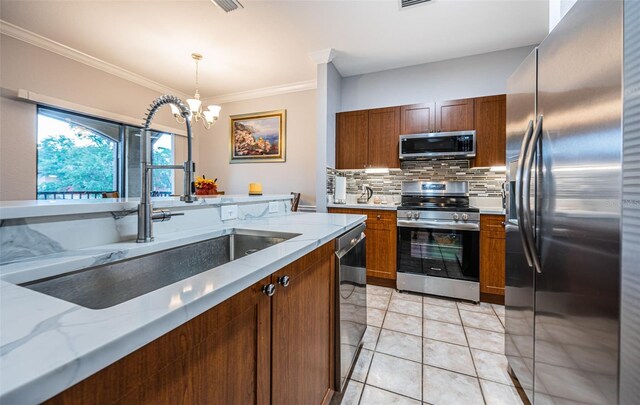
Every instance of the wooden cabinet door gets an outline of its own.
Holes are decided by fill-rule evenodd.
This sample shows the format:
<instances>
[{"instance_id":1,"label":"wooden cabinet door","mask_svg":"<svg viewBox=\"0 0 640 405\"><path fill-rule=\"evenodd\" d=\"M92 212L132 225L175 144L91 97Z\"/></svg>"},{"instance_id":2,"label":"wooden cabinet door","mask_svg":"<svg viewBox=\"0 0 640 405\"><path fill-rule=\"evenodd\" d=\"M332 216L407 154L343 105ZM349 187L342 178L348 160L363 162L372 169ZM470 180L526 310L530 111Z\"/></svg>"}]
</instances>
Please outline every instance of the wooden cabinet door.
<instances>
[{"instance_id":1,"label":"wooden cabinet door","mask_svg":"<svg viewBox=\"0 0 640 405\"><path fill-rule=\"evenodd\" d=\"M368 210L365 233L367 238L366 249L367 277L371 277L396 280L397 234L396 211L378 211Z\"/></svg>"},{"instance_id":2,"label":"wooden cabinet door","mask_svg":"<svg viewBox=\"0 0 640 405\"><path fill-rule=\"evenodd\" d=\"M335 247L334 242L330 242L290 265L274 273L272 281L276 286L276 291L272 298L272 404L321 404L333 386L333 357L334 343L332 338L334 333L334 286L335 274L334 253ZM285 287L277 281L284 276L289 276L289 285Z\"/></svg>"},{"instance_id":3,"label":"wooden cabinet door","mask_svg":"<svg viewBox=\"0 0 640 405\"><path fill-rule=\"evenodd\" d=\"M506 95L498 95L496 96L481 97L475 99L474 108L477 152L473 165L478 167L505 166L506 142Z\"/></svg>"},{"instance_id":4,"label":"wooden cabinet door","mask_svg":"<svg viewBox=\"0 0 640 405\"><path fill-rule=\"evenodd\" d=\"M369 110L368 129L368 167L375 167L396 168L400 168L399 155L400 113L400 107L392 107L390 108L385 108Z\"/></svg>"},{"instance_id":5,"label":"wooden cabinet door","mask_svg":"<svg viewBox=\"0 0 640 405\"><path fill-rule=\"evenodd\" d=\"M411 134L435 132L435 103L426 103L420 104L406 105L401 107L401 117L400 115L401 127L400 134Z\"/></svg>"},{"instance_id":6,"label":"wooden cabinet door","mask_svg":"<svg viewBox=\"0 0 640 405\"><path fill-rule=\"evenodd\" d=\"M503 222L505 217L501 215L481 215L480 248L480 292L486 294L503 297L505 288L505 234Z\"/></svg>"},{"instance_id":7,"label":"wooden cabinet door","mask_svg":"<svg viewBox=\"0 0 640 405\"><path fill-rule=\"evenodd\" d=\"M442 132L472 130L474 129L474 99L462 99L458 100L442 101L436 103L436 132Z\"/></svg>"},{"instance_id":8,"label":"wooden cabinet door","mask_svg":"<svg viewBox=\"0 0 640 405\"><path fill-rule=\"evenodd\" d=\"M261 290L271 279L267 278L173 330L49 400L48 404L236 404L270 404L270 355L271 301Z\"/></svg>"},{"instance_id":9,"label":"wooden cabinet door","mask_svg":"<svg viewBox=\"0 0 640 405\"><path fill-rule=\"evenodd\" d=\"M368 157L368 151L369 115L367 110L339 113L336 116L336 169L362 169L367 165Z\"/></svg>"}]
</instances>

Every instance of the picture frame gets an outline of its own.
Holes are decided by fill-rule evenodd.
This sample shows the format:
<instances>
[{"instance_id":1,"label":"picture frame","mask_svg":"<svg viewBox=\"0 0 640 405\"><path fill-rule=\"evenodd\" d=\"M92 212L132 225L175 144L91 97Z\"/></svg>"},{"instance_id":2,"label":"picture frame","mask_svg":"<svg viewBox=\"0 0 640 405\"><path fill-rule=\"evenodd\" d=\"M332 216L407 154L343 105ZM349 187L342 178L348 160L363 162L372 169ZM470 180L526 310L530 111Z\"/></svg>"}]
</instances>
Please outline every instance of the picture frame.
<instances>
[{"instance_id":1,"label":"picture frame","mask_svg":"<svg viewBox=\"0 0 640 405\"><path fill-rule=\"evenodd\" d=\"M230 163L247 163L280 162L286 162L286 109L254 113L234 115L230 116Z\"/></svg>"}]
</instances>

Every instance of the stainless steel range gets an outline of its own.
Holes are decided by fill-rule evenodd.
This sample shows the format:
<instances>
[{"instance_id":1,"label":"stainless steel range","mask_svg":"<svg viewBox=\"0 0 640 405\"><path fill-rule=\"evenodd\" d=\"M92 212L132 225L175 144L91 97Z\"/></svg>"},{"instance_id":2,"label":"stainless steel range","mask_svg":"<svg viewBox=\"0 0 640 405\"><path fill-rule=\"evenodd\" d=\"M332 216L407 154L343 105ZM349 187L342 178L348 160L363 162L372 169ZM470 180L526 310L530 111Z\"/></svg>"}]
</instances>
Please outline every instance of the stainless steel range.
<instances>
[{"instance_id":1,"label":"stainless steel range","mask_svg":"<svg viewBox=\"0 0 640 405\"><path fill-rule=\"evenodd\" d=\"M397 213L398 239L397 289L403 291L410 291L462 299L478 302L480 298L479 285L479 241L480 219L479 209L469 206L468 182L403 182L402 187L402 201Z\"/></svg>"}]
</instances>

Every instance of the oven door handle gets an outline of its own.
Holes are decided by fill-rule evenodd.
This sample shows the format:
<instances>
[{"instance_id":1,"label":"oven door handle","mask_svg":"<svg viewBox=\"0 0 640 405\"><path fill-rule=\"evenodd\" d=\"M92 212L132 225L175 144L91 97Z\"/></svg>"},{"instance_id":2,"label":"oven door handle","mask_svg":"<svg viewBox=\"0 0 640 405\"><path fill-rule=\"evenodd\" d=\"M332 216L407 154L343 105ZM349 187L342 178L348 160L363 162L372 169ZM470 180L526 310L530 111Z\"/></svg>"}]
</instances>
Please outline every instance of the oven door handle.
<instances>
[{"instance_id":1,"label":"oven door handle","mask_svg":"<svg viewBox=\"0 0 640 405\"><path fill-rule=\"evenodd\" d=\"M476 223L466 223L454 222L446 221L448 222L436 221L428 221L420 220L422 221L410 220L397 220L397 226L400 227L421 228L425 228L457 230L480 231L480 226Z\"/></svg>"}]
</instances>

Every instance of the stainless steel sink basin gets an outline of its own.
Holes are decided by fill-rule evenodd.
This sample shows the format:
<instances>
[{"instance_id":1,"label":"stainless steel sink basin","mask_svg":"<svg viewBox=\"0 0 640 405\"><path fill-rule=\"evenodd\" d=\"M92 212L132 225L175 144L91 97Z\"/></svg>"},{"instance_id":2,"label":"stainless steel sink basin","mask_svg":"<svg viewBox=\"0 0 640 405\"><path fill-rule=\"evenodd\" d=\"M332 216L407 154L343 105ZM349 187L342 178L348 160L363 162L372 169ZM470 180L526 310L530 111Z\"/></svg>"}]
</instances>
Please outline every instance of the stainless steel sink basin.
<instances>
[{"instance_id":1,"label":"stainless steel sink basin","mask_svg":"<svg viewBox=\"0 0 640 405\"><path fill-rule=\"evenodd\" d=\"M235 229L231 234L146 255L107 264L100 265L61 275L20 284L21 286L92 309L104 309L118 304L256 252L297 236L298 234Z\"/></svg>"}]
</instances>

